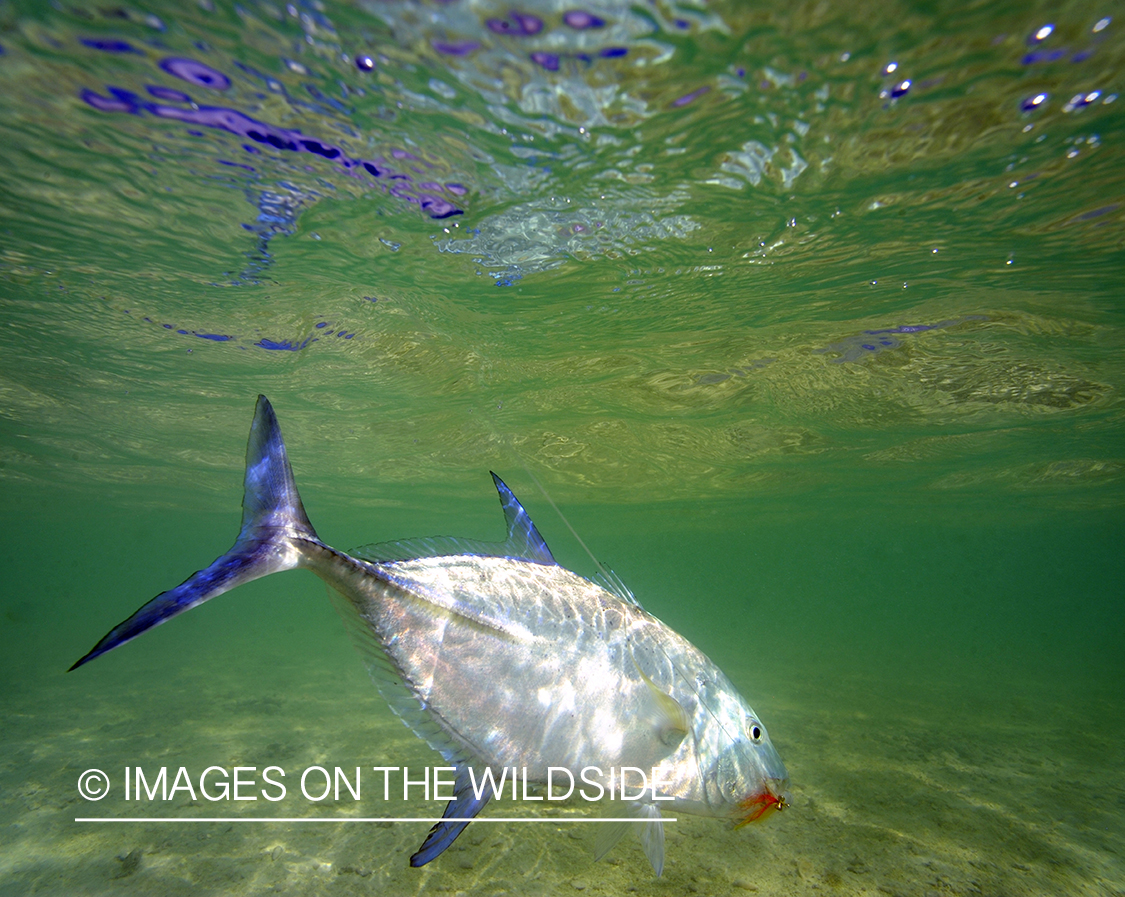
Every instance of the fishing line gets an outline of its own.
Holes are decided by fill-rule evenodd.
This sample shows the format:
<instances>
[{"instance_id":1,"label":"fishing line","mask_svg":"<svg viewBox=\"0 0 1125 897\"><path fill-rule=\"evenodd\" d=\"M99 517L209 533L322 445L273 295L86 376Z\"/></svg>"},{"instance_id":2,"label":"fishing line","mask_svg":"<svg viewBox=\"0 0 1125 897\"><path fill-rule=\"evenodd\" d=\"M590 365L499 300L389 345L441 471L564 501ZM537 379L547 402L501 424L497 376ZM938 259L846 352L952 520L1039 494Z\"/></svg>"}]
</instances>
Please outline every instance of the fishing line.
<instances>
[{"instance_id":1,"label":"fishing line","mask_svg":"<svg viewBox=\"0 0 1125 897\"><path fill-rule=\"evenodd\" d=\"M515 448L508 435L502 432L491 415L483 410L489 403L483 378L484 370L494 367L495 361L477 345L471 345L471 354L480 359L481 364L476 371L482 402L476 407L477 419L485 423L492 441L499 442L518 463L592 562L605 582L620 597L628 596L634 604L639 605L629 589L608 569L600 562L581 537L555 502L519 452ZM687 675L661 645L657 643L653 646L663 656L669 667L686 685L695 696L699 706L710 716L713 722L730 741L742 741L738 736L732 736L720 717L704 698L694 678ZM421 330L440 335L455 344L465 342L424 322L415 309L400 301L399 305ZM696 763L696 773L702 783L703 771ZM693 726L692 738L698 749L698 739ZM503 399L496 402L497 411L503 409ZM472 415L474 410L471 406L466 414ZM702 793L707 794L705 786Z\"/></svg>"},{"instance_id":2,"label":"fishing line","mask_svg":"<svg viewBox=\"0 0 1125 897\"><path fill-rule=\"evenodd\" d=\"M527 475L578 543L589 557L603 577L610 581L612 573L606 568L602 564L592 552L544 487L525 461L515 450L505 435L499 432L490 416L486 415L481 415L491 428L493 436L503 443L510 453L519 463Z\"/></svg>"},{"instance_id":3,"label":"fishing line","mask_svg":"<svg viewBox=\"0 0 1125 897\"><path fill-rule=\"evenodd\" d=\"M601 563L574 528L522 456L515 448L507 434L502 432L491 415L483 410L490 401L482 394L482 402L477 408L477 419L483 421L488 428L491 439L503 445L507 452L516 460L592 562L606 583L621 597L628 597L636 605L640 606L631 592L618 577ZM684 672L662 646L657 644L657 649L674 672L684 681L695 696L699 704L712 718L717 725L730 737L718 716L701 695L695 681ZM495 365L495 361L478 346L473 345L472 351L481 361L477 381L483 394L485 390L481 375L484 370ZM406 312L420 329L426 329L454 342L460 342L431 326L426 326L414 309L403 305ZM503 399L496 402L497 411L503 409ZM470 408L467 413L472 416L474 409Z\"/></svg>"},{"instance_id":4,"label":"fishing line","mask_svg":"<svg viewBox=\"0 0 1125 897\"><path fill-rule=\"evenodd\" d=\"M466 410L467 420L471 420L475 410L477 419L484 422L489 432L490 441L501 444L510 456L515 459L594 565L600 574L609 582L613 583L617 578L596 557L532 471L526 461L516 450L509 436L501 431L493 417L483 410L489 403L483 376L486 370L495 366L495 360L478 345L469 344L470 354L476 356L481 363L475 372L482 400L480 405ZM411 305L399 299L396 303L406 314L419 330L439 336L451 343L465 345L465 341L428 323ZM496 402L497 411L503 408L503 399Z\"/></svg>"},{"instance_id":5,"label":"fishing line","mask_svg":"<svg viewBox=\"0 0 1125 897\"><path fill-rule=\"evenodd\" d=\"M481 413L480 418L488 423L492 437L502 443L519 463L525 472L594 564L606 582L617 592L624 591L636 606L641 607L624 583L598 560L518 452L505 435L500 432L489 415ZM698 704L710 717L712 721L723 733L730 742L740 740L729 732L723 721L702 695L694 678L687 674L657 641L649 646L655 648L695 696ZM695 770L701 791L707 798L708 806L710 801L702 767L696 762ZM698 735L693 725L690 732L696 755L701 751ZM502 400L497 407L502 407ZM627 641L632 642L631 636Z\"/></svg>"},{"instance_id":6,"label":"fishing line","mask_svg":"<svg viewBox=\"0 0 1125 897\"><path fill-rule=\"evenodd\" d=\"M494 437L498 437L520 464L528 476L597 568L606 582L614 585L623 590L632 598L632 593L620 580L599 561L580 536L520 455L514 449L503 435L499 433L488 415L480 416L490 424ZM697 687L697 683L682 670L676 662L658 642L655 646L673 671L684 681L696 698L699 706L707 712L716 726L724 733L729 740L734 740L715 711L707 703ZM702 768L696 762L695 769L701 792L707 797L708 806L710 801ZM697 731L693 725L690 732L696 756L701 752ZM632 603L639 605L634 598Z\"/></svg>"}]
</instances>

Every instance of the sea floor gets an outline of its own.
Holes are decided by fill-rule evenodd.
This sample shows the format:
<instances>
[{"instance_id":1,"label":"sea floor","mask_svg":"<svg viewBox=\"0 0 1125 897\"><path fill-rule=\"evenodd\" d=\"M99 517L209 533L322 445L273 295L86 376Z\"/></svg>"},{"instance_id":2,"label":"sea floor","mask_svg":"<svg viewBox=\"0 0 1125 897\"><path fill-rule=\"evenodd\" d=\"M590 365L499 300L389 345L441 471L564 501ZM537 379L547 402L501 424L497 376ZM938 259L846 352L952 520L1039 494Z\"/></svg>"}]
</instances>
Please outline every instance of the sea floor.
<instances>
[{"instance_id":1,"label":"sea floor","mask_svg":"<svg viewBox=\"0 0 1125 897\"><path fill-rule=\"evenodd\" d=\"M62 673L37 692L14 693L5 716L0 780L0 894L28 894L302 894L679 894L1096 895L1125 895L1125 796L1119 763L1125 726L1111 699L1089 694L1080 703L1023 687L1017 700L1005 688L922 688L857 676L808 677L795 687L753 696L791 772L793 807L745 829L685 815L667 824L664 877L657 879L631 835L598 864L593 861L594 825L565 821L599 813L582 799L534 809L558 817L551 823L475 822L444 855L420 870L407 863L430 827L425 823L176 822L83 823L75 818L97 816L225 817L436 816L443 804L419 800L383 802L382 782L366 778L363 800L311 802L296 794L300 771L310 766L435 766L441 763L387 711L354 658L339 657L319 668L265 664L250 658L161 672L156 662L148 676L108 667L81 685ZM123 801L119 780L125 765L187 767L194 778L208 765L286 768L290 792L283 801L192 801L185 791L169 801ZM119 779L108 800L88 803L75 790L79 775L88 767L100 767ZM488 806L487 817L532 815L526 803L505 801Z\"/></svg>"}]
</instances>

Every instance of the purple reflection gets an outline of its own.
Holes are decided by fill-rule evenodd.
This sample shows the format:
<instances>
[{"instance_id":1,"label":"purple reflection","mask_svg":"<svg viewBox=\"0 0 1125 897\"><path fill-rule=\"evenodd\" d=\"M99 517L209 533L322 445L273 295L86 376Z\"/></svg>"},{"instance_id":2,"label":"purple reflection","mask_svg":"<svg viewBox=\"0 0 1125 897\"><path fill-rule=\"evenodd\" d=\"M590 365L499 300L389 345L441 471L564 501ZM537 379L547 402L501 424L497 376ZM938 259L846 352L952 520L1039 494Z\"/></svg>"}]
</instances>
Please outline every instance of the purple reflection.
<instances>
[{"instance_id":1,"label":"purple reflection","mask_svg":"<svg viewBox=\"0 0 1125 897\"><path fill-rule=\"evenodd\" d=\"M301 351L319 340L318 336L334 336L339 339L348 340L354 339L357 335L357 331L349 331L345 328L337 328L333 322L321 321L313 325L318 335L307 335L302 338L290 339L273 339L266 337L261 337L249 345L270 351ZM155 325L164 330L177 334L220 343L230 342L237 343L239 349L245 350L247 346L238 336L224 333L204 332L182 328L170 323L160 323L143 314L140 318L144 323ZM124 309L123 314L132 315L132 310ZM375 303L372 297L364 297Z\"/></svg>"},{"instance_id":2,"label":"purple reflection","mask_svg":"<svg viewBox=\"0 0 1125 897\"><path fill-rule=\"evenodd\" d=\"M944 321L931 325L902 325L897 327L863 331L813 351L817 354L837 353L838 357L832 358L830 362L839 364L859 361L883 351L896 349L904 345L898 335L908 335L952 327L967 321L980 321L987 320L987 316L977 315L968 315Z\"/></svg>"},{"instance_id":3,"label":"purple reflection","mask_svg":"<svg viewBox=\"0 0 1125 897\"><path fill-rule=\"evenodd\" d=\"M109 53L132 53L143 55L143 51L122 40L86 38L81 38L80 43L87 47Z\"/></svg>"},{"instance_id":4,"label":"purple reflection","mask_svg":"<svg viewBox=\"0 0 1125 897\"><path fill-rule=\"evenodd\" d=\"M232 85L228 77L222 73L198 61L186 58L169 57L160 61L159 65L166 72L198 86L221 91L227 90Z\"/></svg>"},{"instance_id":5,"label":"purple reflection","mask_svg":"<svg viewBox=\"0 0 1125 897\"><path fill-rule=\"evenodd\" d=\"M624 47L608 47L601 50L598 55L604 58L614 58L626 56L629 50Z\"/></svg>"},{"instance_id":6,"label":"purple reflection","mask_svg":"<svg viewBox=\"0 0 1125 897\"><path fill-rule=\"evenodd\" d=\"M81 98L95 109L105 112L120 112L136 114L138 111L134 103L126 100L105 98L87 89L82 91Z\"/></svg>"},{"instance_id":7,"label":"purple reflection","mask_svg":"<svg viewBox=\"0 0 1125 897\"><path fill-rule=\"evenodd\" d=\"M570 27L578 30L602 28L606 24L605 20L600 17L585 11L579 10L571 10L563 14L563 22Z\"/></svg>"},{"instance_id":8,"label":"purple reflection","mask_svg":"<svg viewBox=\"0 0 1125 897\"><path fill-rule=\"evenodd\" d=\"M1021 62L1024 65L1031 65L1041 63L1057 61L1065 56L1067 51L1065 49L1049 50L1044 50L1029 52L1022 57Z\"/></svg>"},{"instance_id":9,"label":"purple reflection","mask_svg":"<svg viewBox=\"0 0 1125 897\"><path fill-rule=\"evenodd\" d=\"M465 56L480 48L480 43L475 41L449 42L441 41L434 41L430 44L437 52L448 55L459 56Z\"/></svg>"},{"instance_id":10,"label":"purple reflection","mask_svg":"<svg viewBox=\"0 0 1125 897\"><path fill-rule=\"evenodd\" d=\"M455 215L464 214L461 210L448 201L441 197L421 193L417 198L421 208L429 214L432 219L444 219ZM402 198L412 198L407 195Z\"/></svg>"},{"instance_id":11,"label":"purple reflection","mask_svg":"<svg viewBox=\"0 0 1125 897\"><path fill-rule=\"evenodd\" d=\"M301 138L300 145L305 151L319 155L330 160L338 158L343 154L337 147L324 145L319 141L308 138Z\"/></svg>"},{"instance_id":12,"label":"purple reflection","mask_svg":"<svg viewBox=\"0 0 1125 897\"><path fill-rule=\"evenodd\" d=\"M301 342L294 342L286 340L282 341L275 341L264 338L253 344L260 348L276 351L299 351L307 347L312 342L317 340L313 337L309 337Z\"/></svg>"},{"instance_id":13,"label":"purple reflection","mask_svg":"<svg viewBox=\"0 0 1125 897\"><path fill-rule=\"evenodd\" d=\"M558 55L551 53L538 51L530 54L530 60L549 71L559 71L560 59Z\"/></svg>"},{"instance_id":14,"label":"purple reflection","mask_svg":"<svg viewBox=\"0 0 1125 897\"><path fill-rule=\"evenodd\" d=\"M543 20L534 15L511 11L507 19L491 18L485 21L486 26L493 32L499 34L511 34L521 36L528 36L536 34L542 31L544 25Z\"/></svg>"},{"instance_id":15,"label":"purple reflection","mask_svg":"<svg viewBox=\"0 0 1125 897\"><path fill-rule=\"evenodd\" d=\"M704 85L696 90L678 98L672 102L672 107L681 107L690 103L702 95L707 93L711 90L710 86Z\"/></svg>"},{"instance_id":16,"label":"purple reflection","mask_svg":"<svg viewBox=\"0 0 1125 897\"><path fill-rule=\"evenodd\" d=\"M1077 218L1077 220L1088 220L1093 219L1117 210L1120 207L1119 204L1113 204L1095 210L1080 214Z\"/></svg>"},{"instance_id":17,"label":"purple reflection","mask_svg":"<svg viewBox=\"0 0 1125 897\"><path fill-rule=\"evenodd\" d=\"M523 14L513 10L510 14L512 19L518 26L522 34L527 35L533 35L538 33L543 30L544 25L543 20L536 16L531 14Z\"/></svg>"},{"instance_id":18,"label":"purple reflection","mask_svg":"<svg viewBox=\"0 0 1125 897\"><path fill-rule=\"evenodd\" d=\"M239 137L283 151L310 153L341 164L346 170L364 170L373 177L394 182L394 186L388 188L392 195L417 204L434 219L441 219L464 213L462 209L435 193L442 188L437 183L428 185L431 192L419 192L411 176L394 168L384 160L351 160L340 147L303 135L298 131L274 126L254 119L237 110L225 107L198 106L185 108L147 101L132 92L110 86L111 97L104 97L90 90L83 90L81 98L98 111L137 114L145 113L189 124L224 130ZM420 161L417 156L404 150L395 150L392 154L396 159ZM454 195L463 195L465 191L461 185L455 185L461 192L451 188ZM247 145L247 151L253 151L254 147Z\"/></svg>"},{"instance_id":19,"label":"purple reflection","mask_svg":"<svg viewBox=\"0 0 1125 897\"><path fill-rule=\"evenodd\" d=\"M146 85L146 90L155 98L174 102L189 103L192 101L190 96L174 89L156 85Z\"/></svg>"}]
</instances>

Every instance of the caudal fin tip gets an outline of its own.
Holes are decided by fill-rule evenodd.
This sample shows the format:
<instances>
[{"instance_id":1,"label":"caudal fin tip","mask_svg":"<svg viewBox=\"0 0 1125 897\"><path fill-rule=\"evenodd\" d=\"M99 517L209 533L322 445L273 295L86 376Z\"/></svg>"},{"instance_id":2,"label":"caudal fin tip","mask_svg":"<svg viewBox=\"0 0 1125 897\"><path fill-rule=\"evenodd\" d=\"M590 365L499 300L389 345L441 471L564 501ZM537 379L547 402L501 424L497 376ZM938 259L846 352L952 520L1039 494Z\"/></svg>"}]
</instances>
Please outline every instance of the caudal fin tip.
<instances>
[{"instance_id":1,"label":"caudal fin tip","mask_svg":"<svg viewBox=\"0 0 1125 897\"><path fill-rule=\"evenodd\" d=\"M113 632L108 634L91 649L72 664L66 671L71 672L93 660L120 644L121 642L117 641L107 644L109 637Z\"/></svg>"}]
</instances>

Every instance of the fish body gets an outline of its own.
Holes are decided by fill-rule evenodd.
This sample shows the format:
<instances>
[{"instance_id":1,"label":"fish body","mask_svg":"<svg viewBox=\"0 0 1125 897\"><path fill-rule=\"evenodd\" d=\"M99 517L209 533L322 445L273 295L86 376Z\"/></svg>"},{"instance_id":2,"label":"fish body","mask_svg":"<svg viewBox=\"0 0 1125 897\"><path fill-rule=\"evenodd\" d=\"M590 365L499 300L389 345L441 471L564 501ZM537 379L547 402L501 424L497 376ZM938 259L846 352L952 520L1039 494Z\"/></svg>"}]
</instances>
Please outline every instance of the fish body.
<instances>
[{"instance_id":1,"label":"fish body","mask_svg":"<svg viewBox=\"0 0 1125 897\"><path fill-rule=\"evenodd\" d=\"M610 578L600 585L558 565L522 506L503 482L493 474L508 526L507 540L499 544L440 538L367 546L345 554L325 544L317 536L302 507L272 406L260 395L248 445L242 528L233 549L176 588L157 596L108 633L73 669L180 613L246 582L282 570L304 566L328 583L336 605L377 686L396 714L457 770L454 798L410 863L423 866L446 849L487 802L492 792L477 790L486 770L520 769L528 782L548 783L549 769L568 771L576 783L628 790L633 799L617 804L637 822L604 824L597 840L600 857L633 826L657 875L663 869L662 809L727 818L739 825L786 806L788 775L761 722L725 676L701 651L639 606L625 588ZM638 798L642 770L649 792ZM623 767L632 770L627 780L614 779Z\"/></svg>"}]
</instances>

